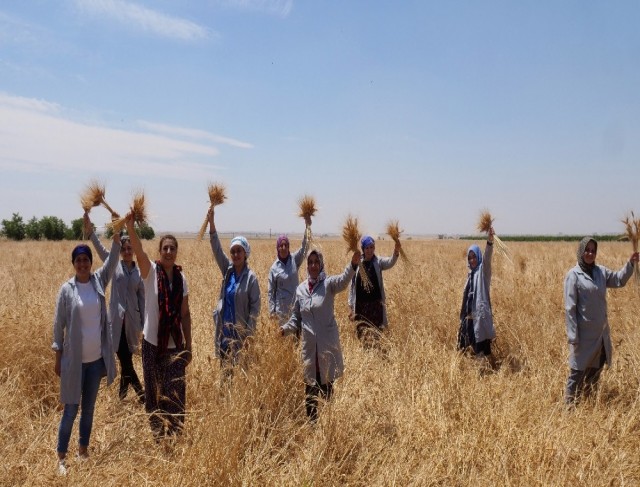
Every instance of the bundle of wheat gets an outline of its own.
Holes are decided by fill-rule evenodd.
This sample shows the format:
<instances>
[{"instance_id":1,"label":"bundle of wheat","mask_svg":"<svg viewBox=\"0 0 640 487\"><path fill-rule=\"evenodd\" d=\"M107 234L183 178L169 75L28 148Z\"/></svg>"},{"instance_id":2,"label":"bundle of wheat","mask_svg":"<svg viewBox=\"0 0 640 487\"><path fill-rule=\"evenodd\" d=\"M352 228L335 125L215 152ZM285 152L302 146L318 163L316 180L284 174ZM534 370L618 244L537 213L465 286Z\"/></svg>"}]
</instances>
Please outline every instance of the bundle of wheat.
<instances>
[{"instance_id":1,"label":"bundle of wheat","mask_svg":"<svg viewBox=\"0 0 640 487\"><path fill-rule=\"evenodd\" d=\"M81 195L81 205L85 212L90 212L91 208L101 205L105 207L112 215L117 217L119 215L105 202L105 185L95 180L91 180Z\"/></svg>"},{"instance_id":2,"label":"bundle of wheat","mask_svg":"<svg viewBox=\"0 0 640 487\"><path fill-rule=\"evenodd\" d=\"M399 243L400 237L402 230L399 229L399 222L396 220L388 223L387 228L387 233L394 242ZM400 251L400 256L403 261L408 264L409 260L403 248L401 246Z\"/></svg>"},{"instance_id":3,"label":"bundle of wheat","mask_svg":"<svg viewBox=\"0 0 640 487\"><path fill-rule=\"evenodd\" d=\"M210 201L210 205L209 209L213 208L224 203L227 198L226 193L226 189L224 185L216 183L210 183L208 186L208 192ZM207 214L201 227L198 233L198 240L202 239L208 222L208 214Z\"/></svg>"},{"instance_id":4,"label":"bundle of wheat","mask_svg":"<svg viewBox=\"0 0 640 487\"><path fill-rule=\"evenodd\" d=\"M489 233L492 227L494 219L491 216L490 212L487 210L483 210L481 213L479 222L477 227L479 231L485 233ZM494 242L499 253L501 253L509 262L513 264L512 256L510 251L504 243L498 236L494 234Z\"/></svg>"},{"instance_id":5,"label":"bundle of wheat","mask_svg":"<svg viewBox=\"0 0 640 487\"><path fill-rule=\"evenodd\" d=\"M317 211L314 198L308 195L304 195L298 202L300 211L298 215L306 220L305 221L310 221ZM307 237L308 243L307 245L310 245L312 237L311 227L307 224L305 231Z\"/></svg>"},{"instance_id":6,"label":"bundle of wheat","mask_svg":"<svg viewBox=\"0 0 640 487\"><path fill-rule=\"evenodd\" d=\"M145 205L145 199L144 192L138 189L134 194L132 205L130 207L130 213L132 216L134 221L140 225L147 224L147 215ZM119 232L123 229L126 223L127 216L120 218L115 212L114 214L115 218L106 226L112 229L114 233Z\"/></svg>"},{"instance_id":7,"label":"bundle of wheat","mask_svg":"<svg viewBox=\"0 0 640 487\"><path fill-rule=\"evenodd\" d=\"M359 246L361 234L358 228L358 220L350 215L349 214L342 230L342 236L348 247L347 252L354 252L359 251ZM364 290L370 292L373 286L363 266L359 265L358 271Z\"/></svg>"},{"instance_id":8,"label":"bundle of wheat","mask_svg":"<svg viewBox=\"0 0 640 487\"><path fill-rule=\"evenodd\" d=\"M640 219L636 219L633 210L622 222L625 226L625 233L622 238L629 240L632 244L633 252L638 252L639 247L640 225ZM634 263L634 279L637 286L640 286L640 270L638 263Z\"/></svg>"}]
</instances>

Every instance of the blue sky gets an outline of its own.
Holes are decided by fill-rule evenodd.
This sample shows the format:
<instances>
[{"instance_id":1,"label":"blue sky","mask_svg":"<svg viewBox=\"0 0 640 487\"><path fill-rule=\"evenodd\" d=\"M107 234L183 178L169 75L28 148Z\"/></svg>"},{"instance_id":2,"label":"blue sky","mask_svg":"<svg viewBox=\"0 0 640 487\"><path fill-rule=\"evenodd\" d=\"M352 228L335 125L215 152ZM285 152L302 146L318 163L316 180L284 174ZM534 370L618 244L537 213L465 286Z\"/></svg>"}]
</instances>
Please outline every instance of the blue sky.
<instances>
[{"instance_id":1,"label":"blue sky","mask_svg":"<svg viewBox=\"0 0 640 487\"><path fill-rule=\"evenodd\" d=\"M207 210L207 182L225 183L229 199L217 211L218 228L227 231L301 232L304 223L296 216L298 199L306 193L314 196L320 209L313 226L317 233L338 233L348 213L358 216L364 233L381 234L390 219L398 219L408 234L473 233L481 209L491 210L498 234L623 232L620 221L630 209L640 213L638 183L640 144L640 2L463 1L429 2L250 0L31 0L0 3L0 219L18 211L25 219L53 214L69 221L82 215L78 194L93 177L105 182L108 202L124 213L135 189L144 189L155 230L197 231ZM106 210L94 209L91 216L98 225L108 220Z\"/></svg>"}]
</instances>

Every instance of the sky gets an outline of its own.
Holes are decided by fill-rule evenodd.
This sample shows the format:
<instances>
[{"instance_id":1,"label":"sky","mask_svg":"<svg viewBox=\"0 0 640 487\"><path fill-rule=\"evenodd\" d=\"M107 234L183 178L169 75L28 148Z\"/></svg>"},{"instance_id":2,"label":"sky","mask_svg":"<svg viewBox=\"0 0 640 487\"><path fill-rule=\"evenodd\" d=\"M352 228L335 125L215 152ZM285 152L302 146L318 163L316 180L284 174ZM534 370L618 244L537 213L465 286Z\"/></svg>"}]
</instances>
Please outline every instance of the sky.
<instances>
[{"instance_id":1,"label":"sky","mask_svg":"<svg viewBox=\"0 0 640 487\"><path fill-rule=\"evenodd\" d=\"M497 234L592 234L624 231L620 220L633 210L640 214L639 172L640 166L640 1L531 1L227 0L25 0L0 3L0 219L57 216L68 222L82 215L79 196L93 178L105 184L107 203L124 214L136 190L144 190L151 225L156 231L197 232L207 212L209 183L224 183L229 199L215 210L217 228L226 232L302 232L305 223L297 215L299 198L313 195L319 209L313 224L314 233L339 233L348 214L358 218L362 233L382 236L389 220L398 220L407 234L473 234L481 210L490 210ZM110 219L106 210L95 207L90 216L99 227Z\"/></svg>"}]
</instances>

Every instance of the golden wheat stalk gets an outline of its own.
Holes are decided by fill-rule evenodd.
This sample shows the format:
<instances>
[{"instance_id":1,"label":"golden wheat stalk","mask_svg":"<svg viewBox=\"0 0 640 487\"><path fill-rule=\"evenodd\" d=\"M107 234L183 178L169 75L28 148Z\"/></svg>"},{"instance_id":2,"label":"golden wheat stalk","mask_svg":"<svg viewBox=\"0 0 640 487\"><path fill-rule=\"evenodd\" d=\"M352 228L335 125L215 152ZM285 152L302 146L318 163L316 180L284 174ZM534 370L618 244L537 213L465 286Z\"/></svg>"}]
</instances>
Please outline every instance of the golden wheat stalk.
<instances>
[{"instance_id":1,"label":"golden wheat stalk","mask_svg":"<svg viewBox=\"0 0 640 487\"><path fill-rule=\"evenodd\" d=\"M350 215L349 215L346 220L342 230L342 236L348 247L347 252L357 252L359 249L359 245L361 237L361 234L358 228L358 220ZM359 264L358 271L363 287L366 292L370 292L372 290L373 286L363 266Z\"/></svg>"},{"instance_id":2,"label":"golden wheat stalk","mask_svg":"<svg viewBox=\"0 0 640 487\"><path fill-rule=\"evenodd\" d=\"M633 210L622 222L625 226L625 233L622 238L629 240L632 245L633 253L638 252L640 232L640 219L636 219ZM637 262L634 262L634 280L639 288L640 286L640 268Z\"/></svg>"},{"instance_id":3,"label":"golden wheat stalk","mask_svg":"<svg viewBox=\"0 0 640 487\"><path fill-rule=\"evenodd\" d=\"M208 192L210 201L210 205L209 209L213 208L224 203L227 198L226 193L226 188L223 184L215 183L210 183L208 186ZM197 240L201 240L205 232L208 222L208 212L198 233Z\"/></svg>"},{"instance_id":4,"label":"golden wheat stalk","mask_svg":"<svg viewBox=\"0 0 640 487\"><path fill-rule=\"evenodd\" d=\"M139 226L147 223L147 215L145 205L145 199L144 192L138 189L134 194L132 205L130 207L130 212L133 218L134 222L138 223ZM113 213L114 217L111 223L107 224L107 227L112 229L114 233L119 232L123 229L126 223L127 217L119 217L118 213Z\"/></svg>"},{"instance_id":5,"label":"golden wheat stalk","mask_svg":"<svg viewBox=\"0 0 640 487\"><path fill-rule=\"evenodd\" d=\"M305 222L313 217L317 211L317 209L314 198L308 195L304 195L298 202L299 208L299 212L298 216L304 218ZM307 245L311 245L312 235L311 227L308 224L305 228L305 232L307 237Z\"/></svg>"},{"instance_id":6,"label":"golden wheat stalk","mask_svg":"<svg viewBox=\"0 0 640 487\"><path fill-rule=\"evenodd\" d=\"M494 220L488 210L482 210L481 212L479 221L477 227L479 231L485 233L489 234L493 224ZM512 254L508 248L500 238L494 233L493 238L494 238L494 242L499 253L503 255L512 265L513 263Z\"/></svg>"},{"instance_id":7,"label":"golden wheat stalk","mask_svg":"<svg viewBox=\"0 0 640 487\"><path fill-rule=\"evenodd\" d=\"M398 220L394 220L389 222L387 226L387 233L394 242L399 243L400 239L400 236L403 231L399 229L399 224ZM404 263L410 264L410 262L403 248L401 247L399 252L400 256Z\"/></svg>"},{"instance_id":8,"label":"golden wheat stalk","mask_svg":"<svg viewBox=\"0 0 640 487\"><path fill-rule=\"evenodd\" d=\"M81 204L83 209L88 213L90 212L91 208L101 205L105 207L112 215L117 217L118 215L107 203L105 199L105 185L96 180L91 180L81 195Z\"/></svg>"}]
</instances>

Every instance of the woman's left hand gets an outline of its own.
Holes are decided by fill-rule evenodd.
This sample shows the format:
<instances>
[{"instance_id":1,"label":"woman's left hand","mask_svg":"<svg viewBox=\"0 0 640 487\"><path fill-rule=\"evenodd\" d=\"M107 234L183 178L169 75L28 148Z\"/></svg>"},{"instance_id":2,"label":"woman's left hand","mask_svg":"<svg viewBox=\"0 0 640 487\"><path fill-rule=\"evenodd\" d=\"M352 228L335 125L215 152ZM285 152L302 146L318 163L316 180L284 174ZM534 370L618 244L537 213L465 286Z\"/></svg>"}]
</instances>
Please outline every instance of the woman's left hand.
<instances>
[{"instance_id":1,"label":"woman's left hand","mask_svg":"<svg viewBox=\"0 0 640 487\"><path fill-rule=\"evenodd\" d=\"M360 250L356 250L353 255L352 257L352 261L351 262L353 266L357 266L360 262L362 253L361 252Z\"/></svg>"}]
</instances>

